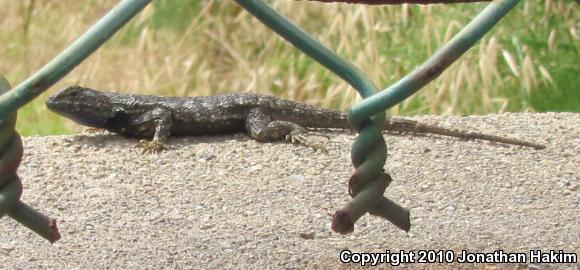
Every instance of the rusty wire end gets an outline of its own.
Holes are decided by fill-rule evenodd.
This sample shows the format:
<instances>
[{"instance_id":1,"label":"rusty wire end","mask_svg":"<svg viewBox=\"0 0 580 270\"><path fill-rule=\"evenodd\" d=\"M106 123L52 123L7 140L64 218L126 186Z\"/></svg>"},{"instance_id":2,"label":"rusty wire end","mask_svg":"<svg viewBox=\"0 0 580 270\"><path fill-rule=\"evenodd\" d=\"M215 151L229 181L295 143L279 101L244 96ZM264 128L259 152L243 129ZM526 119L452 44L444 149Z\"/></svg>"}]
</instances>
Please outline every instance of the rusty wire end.
<instances>
[{"instance_id":1,"label":"rusty wire end","mask_svg":"<svg viewBox=\"0 0 580 270\"><path fill-rule=\"evenodd\" d=\"M48 239L49 240L51 244L59 240L61 237L60 233L58 229L56 219L51 218L48 222L48 228L50 229L52 238Z\"/></svg>"},{"instance_id":2,"label":"rusty wire end","mask_svg":"<svg viewBox=\"0 0 580 270\"><path fill-rule=\"evenodd\" d=\"M344 235L347 234L352 233L354 230L354 224L350 218L349 214L346 212L342 210L337 210L339 211L336 211L332 218L332 222L331 229L336 232Z\"/></svg>"}]
</instances>

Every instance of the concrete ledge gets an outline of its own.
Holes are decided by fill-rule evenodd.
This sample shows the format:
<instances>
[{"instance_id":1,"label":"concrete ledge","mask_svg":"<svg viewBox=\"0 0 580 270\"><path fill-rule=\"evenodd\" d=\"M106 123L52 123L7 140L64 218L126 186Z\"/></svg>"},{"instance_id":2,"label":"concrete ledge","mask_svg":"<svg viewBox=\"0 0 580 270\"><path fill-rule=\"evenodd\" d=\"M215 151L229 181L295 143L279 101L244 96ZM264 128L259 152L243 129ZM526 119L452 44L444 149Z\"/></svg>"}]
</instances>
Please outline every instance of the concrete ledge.
<instances>
[{"instance_id":1,"label":"concrete ledge","mask_svg":"<svg viewBox=\"0 0 580 270\"><path fill-rule=\"evenodd\" d=\"M549 113L545 114L512 114L460 117L422 116L414 119L446 126L520 138L547 144L547 149L538 151L528 148L434 136L386 135L389 151L386 168L395 180L387 190L387 196L411 210L412 226L410 233L402 232L384 220L366 215L356 224L354 233L345 237L330 232L331 215L349 200L345 185L353 169L348 156L354 136L347 132L329 132L328 154L285 143L258 143L241 134L224 136L176 138L170 142L175 149L157 154L143 154L132 146L138 141L111 135L85 135L24 138L25 156L19 172L25 186L23 200L58 219L62 240L51 245L8 218L0 219L0 266L5 269L28 268L178 268L323 268L352 267L339 262L339 253L346 248L354 252L377 252L426 249L455 251L456 259L462 249L471 252L528 252L533 249L551 250L580 253L580 228L580 115L571 113ZM407 268L446 268L450 265L405 264ZM474 265L455 265L454 268L472 268ZM504 266L515 270L517 264Z\"/></svg>"}]
</instances>

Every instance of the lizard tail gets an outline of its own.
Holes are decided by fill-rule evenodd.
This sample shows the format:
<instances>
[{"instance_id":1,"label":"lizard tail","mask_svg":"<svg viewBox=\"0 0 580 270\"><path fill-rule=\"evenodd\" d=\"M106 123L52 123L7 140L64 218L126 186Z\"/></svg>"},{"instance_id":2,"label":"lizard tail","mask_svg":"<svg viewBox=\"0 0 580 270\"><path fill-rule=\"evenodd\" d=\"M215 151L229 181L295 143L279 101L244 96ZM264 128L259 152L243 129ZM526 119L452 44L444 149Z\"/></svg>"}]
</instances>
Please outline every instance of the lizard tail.
<instances>
[{"instance_id":1,"label":"lizard tail","mask_svg":"<svg viewBox=\"0 0 580 270\"><path fill-rule=\"evenodd\" d=\"M446 128L441 127L434 125L425 124L415 121L398 117L387 117L384 130L394 132L404 132L420 134L432 134L467 139L475 139L529 147L538 150L546 148L544 145L513 138L486 134L478 132ZM349 129L351 128L347 119L347 114L331 110L322 109L299 103L292 106L299 109L285 118L290 121L304 127L317 128L332 128Z\"/></svg>"},{"instance_id":2,"label":"lizard tail","mask_svg":"<svg viewBox=\"0 0 580 270\"><path fill-rule=\"evenodd\" d=\"M387 119L385 130L389 131L414 133L425 134L433 134L466 139L475 139L484 140L508 144L529 147L539 150L546 148L546 145L539 144L517 139L493 135L486 134L478 132L444 128L433 125L424 124L416 121L392 117Z\"/></svg>"}]
</instances>

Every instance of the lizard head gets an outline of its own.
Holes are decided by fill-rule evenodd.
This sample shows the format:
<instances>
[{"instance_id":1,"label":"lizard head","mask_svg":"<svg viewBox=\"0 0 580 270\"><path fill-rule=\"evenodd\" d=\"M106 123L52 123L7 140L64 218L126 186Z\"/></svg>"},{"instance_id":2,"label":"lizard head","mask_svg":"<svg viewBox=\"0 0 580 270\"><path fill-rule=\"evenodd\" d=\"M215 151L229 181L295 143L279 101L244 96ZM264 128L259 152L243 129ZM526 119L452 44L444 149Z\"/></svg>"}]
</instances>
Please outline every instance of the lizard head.
<instances>
[{"instance_id":1,"label":"lizard head","mask_svg":"<svg viewBox=\"0 0 580 270\"><path fill-rule=\"evenodd\" d=\"M103 128L107 122L114 114L113 107L113 103L107 93L77 86L73 86L61 90L49 97L46 101L46 106L52 111L68 118L82 125L98 128Z\"/></svg>"}]
</instances>

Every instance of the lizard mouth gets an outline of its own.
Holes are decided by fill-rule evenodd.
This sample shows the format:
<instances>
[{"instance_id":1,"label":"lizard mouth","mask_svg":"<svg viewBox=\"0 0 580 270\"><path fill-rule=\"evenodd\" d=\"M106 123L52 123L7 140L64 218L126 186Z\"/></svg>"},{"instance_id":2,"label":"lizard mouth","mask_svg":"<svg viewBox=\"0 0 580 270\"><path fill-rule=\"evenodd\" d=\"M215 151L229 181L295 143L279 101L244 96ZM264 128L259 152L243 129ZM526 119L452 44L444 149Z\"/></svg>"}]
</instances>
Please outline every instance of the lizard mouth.
<instances>
[{"instance_id":1,"label":"lizard mouth","mask_svg":"<svg viewBox=\"0 0 580 270\"><path fill-rule=\"evenodd\" d=\"M63 114L65 112L64 108L68 107L66 103L65 105L66 102L60 101L57 100L57 95L52 95L54 96L50 96L46 101L45 104L49 110L59 114Z\"/></svg>"},{"instance_id":2,"label":"lizard mouth","mask_svg":"<svg viewBox=\"0 0 580 270\"><path fill-rule=\"evenodd\" d=\"M68 115L67 111L71 111L71 112L77 109L78 105L74 106L73 102L67 101L67 99L62 97L62 91L59 91L53 95L48 98L45 103L48 109L58 114L64 115Z\"/></svg>"}]
</instances>

